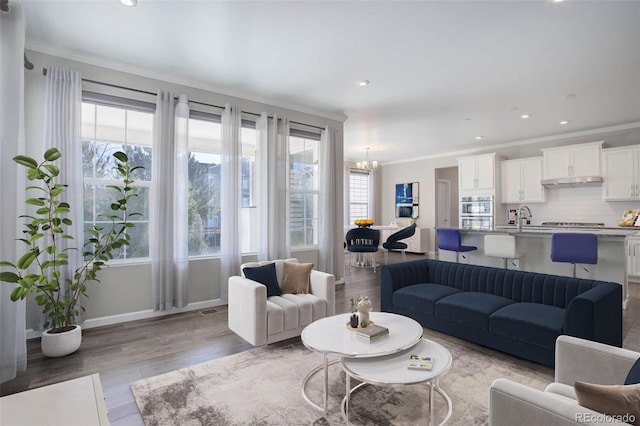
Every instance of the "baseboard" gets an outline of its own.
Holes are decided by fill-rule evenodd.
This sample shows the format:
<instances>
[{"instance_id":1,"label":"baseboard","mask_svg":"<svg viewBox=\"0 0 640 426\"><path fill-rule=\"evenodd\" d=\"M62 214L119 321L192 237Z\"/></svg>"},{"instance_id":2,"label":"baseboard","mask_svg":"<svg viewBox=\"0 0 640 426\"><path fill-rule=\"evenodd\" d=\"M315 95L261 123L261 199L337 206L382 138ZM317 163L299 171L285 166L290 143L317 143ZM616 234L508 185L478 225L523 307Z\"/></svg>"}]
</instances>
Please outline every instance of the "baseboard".
<instances>
[{"instance_id":1,"label":"baseboard","mask_svg":"<svg viewBox=\"0 0 640 426\"><path fill-rule=\"evenodd\" d=\"M164 316L179 313L227 305L227 303L220 299L215 299L206 301L194 302L182 308L174 308L169 311L159 311L147 310L89 319L82 322L82 328L86 329L117 324L127 322L138 320ZM31 329L26 329L26 339L40 338L42 331Z\"/></svg>"}]
</instances>

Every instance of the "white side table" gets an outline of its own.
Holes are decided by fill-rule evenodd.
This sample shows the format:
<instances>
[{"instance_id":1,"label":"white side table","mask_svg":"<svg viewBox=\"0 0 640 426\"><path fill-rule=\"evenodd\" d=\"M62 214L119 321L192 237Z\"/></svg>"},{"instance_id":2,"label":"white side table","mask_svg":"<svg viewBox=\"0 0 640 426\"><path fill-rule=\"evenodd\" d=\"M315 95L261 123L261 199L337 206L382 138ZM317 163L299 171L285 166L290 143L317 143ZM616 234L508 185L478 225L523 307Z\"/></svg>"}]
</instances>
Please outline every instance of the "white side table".
<instances>
[{"instance_id":1,"label":"white side table","mask_svg":"<svg viewBox=\"0 0 640 426\"><path fill-rule=\"evenodd\" d=\"M422 339L418 344L404 351L383 357L369 358L342 358L342 366L346 373L346 395L342 403L342 414L349 425L349 407L351 394L366 384L371 384L383 386L399 384L411 385L427 382L429 386L429 426L434 424L433 402L434 396L434 391L443 396L446 402L448 409L447 415L439 425L445 424L452 414L452 402L448 395L439 387L438 378L450 368L452 361L452 357L449 351L443 346L430 340ZM433 357L433 368L429 371L408 369L409 357L413 354ZM363 382L351 389L351 381L352 377Z\"/></svg>"}]
</instances>

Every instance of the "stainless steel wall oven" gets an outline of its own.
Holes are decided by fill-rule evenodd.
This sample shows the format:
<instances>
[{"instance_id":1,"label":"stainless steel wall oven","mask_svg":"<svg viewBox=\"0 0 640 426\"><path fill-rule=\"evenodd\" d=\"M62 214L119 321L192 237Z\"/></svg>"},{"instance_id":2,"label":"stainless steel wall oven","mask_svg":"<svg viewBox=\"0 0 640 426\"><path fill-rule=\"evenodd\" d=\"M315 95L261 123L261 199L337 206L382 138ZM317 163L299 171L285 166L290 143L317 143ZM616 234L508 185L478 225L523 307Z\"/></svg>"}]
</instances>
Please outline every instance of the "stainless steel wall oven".
<instances>
[{"instance_id":1,"label":"stainless steel wall oven","mask_svg":"<svg viewBox=\"0 0 640 426\"><path fill-rule=\"evenodd\" d=\"M492 229L494 224L494 196L466 196L460 198L459 228L464 229Z\"/></svg>"}]
</instances>

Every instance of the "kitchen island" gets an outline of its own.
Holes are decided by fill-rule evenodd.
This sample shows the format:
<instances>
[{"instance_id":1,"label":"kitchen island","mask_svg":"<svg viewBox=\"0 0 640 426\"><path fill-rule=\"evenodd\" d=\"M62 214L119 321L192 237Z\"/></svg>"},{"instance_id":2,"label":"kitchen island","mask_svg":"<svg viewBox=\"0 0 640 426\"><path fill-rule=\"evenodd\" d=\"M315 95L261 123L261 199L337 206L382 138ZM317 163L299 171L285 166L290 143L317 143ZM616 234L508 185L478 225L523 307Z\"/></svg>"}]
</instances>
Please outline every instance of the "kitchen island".
<instances>
[{"instance_id":1,"label":"kitchen island","mask_svg":"<svg viewBox=\"0 0 640 426\"><path fill-rule=\"evenodd\" d=\"M592 233L598 236L598 263L594 265L585 265L588 271L584 270L581 266L577 266L575 275L579 278L585 278L618 283L623 286L623 306L625 308L628 296L627 253L626 237L639 233L637 228L610 227L581 228L537 226L524 225L520 231L513 225L505 225L486 230L460 229L463 244L479 247L477 251L465 253L466 259L460 258L460 262L486 266L503 267L503 261L499 258L491 257L484 255L484 236L488 234L509 234L515 236L519 258L514 264L508 261L508 268L555 275L572 276L572 264L552 262L550 258L551 246L551 234L561 232L577 232ZM455 261L455 252L440 251L438 258L442 260Z\"/></svg>"}]
</instances>

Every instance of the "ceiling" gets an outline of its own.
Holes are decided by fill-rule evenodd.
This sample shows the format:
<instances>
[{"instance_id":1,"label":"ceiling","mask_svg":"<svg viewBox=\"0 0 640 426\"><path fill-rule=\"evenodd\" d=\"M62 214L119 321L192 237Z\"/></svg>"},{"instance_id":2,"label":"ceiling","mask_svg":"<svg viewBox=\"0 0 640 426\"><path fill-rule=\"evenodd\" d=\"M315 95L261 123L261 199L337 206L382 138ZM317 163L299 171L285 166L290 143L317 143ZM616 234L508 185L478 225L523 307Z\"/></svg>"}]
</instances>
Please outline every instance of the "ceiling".
<instances>
[{"instance_id":1,"label":"ceiling","mask_svg":"<svg viewBox=\"0 0 640 426\"><path fill-rule=\"evenodd\" d=\"M640 1L567 1L555 4L547 0L517 1L177 1L140 0L133 9L120 5L116 0L46 1L22 0L27 18L27 47L34 50L63 52L125 64L222 88L228 93L307 111L321 112L329 118L344 117L345 159L361 159L369 146L371 159L384 163L511 143L522 147L529 141L552 141L565 134L574 139L600 140L606 136L610 145L640 143ZM355 84L364 79L371 81L365 88ZM524 112L532 115L527 119L519 118Z\"/></svg>"}]
</instances>

